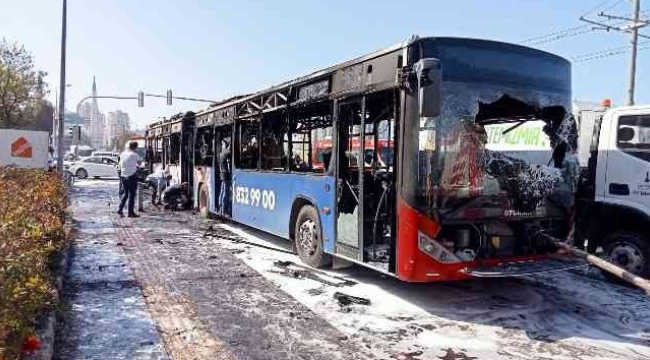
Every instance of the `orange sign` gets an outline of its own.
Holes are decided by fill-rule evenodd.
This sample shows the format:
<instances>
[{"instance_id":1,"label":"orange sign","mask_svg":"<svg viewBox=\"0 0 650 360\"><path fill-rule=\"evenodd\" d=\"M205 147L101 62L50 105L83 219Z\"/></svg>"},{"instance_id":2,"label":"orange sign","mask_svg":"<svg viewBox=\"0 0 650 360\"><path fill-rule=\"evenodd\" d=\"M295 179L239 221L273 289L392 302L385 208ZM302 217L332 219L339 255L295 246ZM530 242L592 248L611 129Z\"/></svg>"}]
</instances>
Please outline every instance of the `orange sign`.
<instances>
[{"instance_id":1,"label":"orange sign","mask_svg":"<svg viewBox=\"0 0 650 360\"><path fill-rule=\"evenodd\" d=\"M14 157L28 158L32 158L32 153L33 149L32 146L26 138L22 136L11 144L11 156Z\"/></svg>"}]
</instances>

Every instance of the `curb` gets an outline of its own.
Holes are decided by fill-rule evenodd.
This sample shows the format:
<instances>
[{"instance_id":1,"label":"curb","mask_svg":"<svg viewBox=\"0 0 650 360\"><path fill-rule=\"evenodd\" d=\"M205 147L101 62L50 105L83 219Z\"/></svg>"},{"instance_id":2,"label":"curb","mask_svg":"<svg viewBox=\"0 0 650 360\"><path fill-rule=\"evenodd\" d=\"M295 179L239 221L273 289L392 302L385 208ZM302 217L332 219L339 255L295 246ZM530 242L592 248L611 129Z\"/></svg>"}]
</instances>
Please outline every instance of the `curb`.
<instances>
[{"instance_id":1,"label":"curb","mask_svg":"<svg viewBox=\"0 0 650 360\"><path fill-rule=\"evenodd\" d=\"M40 348L33 354L26 358L32 360L51 360L54 352L55 334L59 313L56 308L48 310L40 319L37 326L36 335L40 341ZM67 273L70 252L72 247L70 243L57 254L58 260L54 281L54 298L56 303L60 304L62 291L63 293L64 278ZM69 218L70 226L73 224L72 219ZM68 235L71 241L70 231L68 232Z\"/></svg>"}]
</instances>

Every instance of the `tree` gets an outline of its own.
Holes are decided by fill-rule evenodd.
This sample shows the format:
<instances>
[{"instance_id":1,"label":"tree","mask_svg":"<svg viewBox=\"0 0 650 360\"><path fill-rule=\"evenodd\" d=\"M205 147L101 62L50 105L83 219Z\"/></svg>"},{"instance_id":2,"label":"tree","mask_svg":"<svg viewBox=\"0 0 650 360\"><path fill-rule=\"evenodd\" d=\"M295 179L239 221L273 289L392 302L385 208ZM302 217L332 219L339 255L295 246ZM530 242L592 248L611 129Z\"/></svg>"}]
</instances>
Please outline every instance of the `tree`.
<instances>
[{"instance_id":1,"label":"tree","mask_svg":"<svg viewBox=\"0 0 650 360\"><path fill-rule=\"evenodd\" d=\"M16 43L9 43L3 38L0 42L0 127L12 127L28 125L34 122L44 104L45 86L43 79L47 73L35 70L33 57L24 47Z\"/></svg>"}]
</instances>

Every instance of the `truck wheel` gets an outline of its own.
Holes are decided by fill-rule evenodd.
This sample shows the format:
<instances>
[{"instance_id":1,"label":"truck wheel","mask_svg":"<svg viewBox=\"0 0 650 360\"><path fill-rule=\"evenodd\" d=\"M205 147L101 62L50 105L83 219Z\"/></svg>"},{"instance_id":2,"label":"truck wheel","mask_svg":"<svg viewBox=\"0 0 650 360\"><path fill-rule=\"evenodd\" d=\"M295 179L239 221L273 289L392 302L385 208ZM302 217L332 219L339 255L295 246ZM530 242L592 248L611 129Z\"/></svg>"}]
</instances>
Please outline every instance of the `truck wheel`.
<instances>
[{"instance_id":1,"label":"truck wheel","mask_svg":"<svg viewBox=\"0 0 650 360\"><path fill-rule=\"evenodd\" d=\"M202 185L201 184L199 191L199 205L198 203L200 213L202 217L206 219L210 218L209 209L209 194L206 186Z\"/></svg>"},{"instance_id":2,"label":"truck wheel","mask_svg":"<svg viewBox=\"0 0 650 360\"><path fill-rule=\"evenodd\" d=\"M78 177L80 179L86 179L88 175L86 170L82 168L76 171L76 177Z\"/></svg>"},{"instance_id":3,"label":"truck wheel","mask_svg":"<svg viewBox=\"0 0 650 360\"><path fill-rule=\"evenodd\" d=\"M317 212L313 206L307 205L302 207L297 217L295 225L295 234L294 238L296 250L302 262L310 266L317 268L323 267L331 263L331 256L323 252L322 231Z\"/></svg>"},{"instance_id":4,"label":"truck wheel","mask_svg":"<svg viewBox=\"0 0 650 360\"><path fill-rule=\"evenodd\" d=\"M650 244L645 236L635 232L620 231L611 234L606 237L603 242L605 246L605 252L608 259L616 265L636 275L646 278L650 278Z\"/></svg>"}]
</instances>

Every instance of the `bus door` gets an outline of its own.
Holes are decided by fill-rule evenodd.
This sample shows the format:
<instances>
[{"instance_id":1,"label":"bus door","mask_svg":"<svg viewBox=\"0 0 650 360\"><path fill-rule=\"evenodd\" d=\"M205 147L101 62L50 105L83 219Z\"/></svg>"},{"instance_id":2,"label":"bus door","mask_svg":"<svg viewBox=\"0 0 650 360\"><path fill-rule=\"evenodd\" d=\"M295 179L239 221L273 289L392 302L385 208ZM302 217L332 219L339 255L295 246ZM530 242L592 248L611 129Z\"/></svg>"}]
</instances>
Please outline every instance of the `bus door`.
<instances>
[{"instance_id":1,"label":"bus door","mask_svg":"<svg viewBox=\"0 0 650 360\"><path fill-rule=\"evenodd\" d=\"M216 190L214 193L214 204L216 204L216 210L219 215L230 219L232 215L232 197L226 195L230 194L232 185L232 133L233 129L232 125L224 125L215 128L215 139L214 143L215 163L214 161L216 179L215 180Z\"/></svg>"},{"instance_id":2,"label":"bus door","mask_svg":"<svg viewBox=\"0 0 650 360\"><path fill-rule=\"evenodd\" d=\"M386 90L365 95L364 114L362 119L363 141L359 143L360 151L363 159L359 164L363 169L361 181L362 216L360 220L361 232L363 236L363 262L387 272L394 272L393 268L395 248L394 226L395 212L395 182L393 161L395 138L395 104L396 94L394 90Z\"/></svg>"},{"instance_id":3,"label":"bus door","mask_svg":"<svg viewBox=\"0 0 650 360\"><path fill-rule=\"evenodd\" d=\"M337 216L336 227L337 231L335 252L351 259L362 260L363 250L363 228L359 226L363 210L359 203L359 199L362 199L362 163L363 159L360 146L362 137L361 130L363 107L363 99L342 102L337 104L337 132L338 138L336 152L337 164L336 168L337 186Z\"/></svg>"},{"instance_id":4,"label":"bus door","mask_svg":"<svg viewBox=\"0 0 650 360\"><path fill-rule=\"evenodd\" d=\"M191 194L194 184L193 155L193 142L194 130L193 123L184 121L182 126L181 137L180 155L179 160L181 168L181 182L188 182L188 190Z\"/></svg>"}]
</instances>

